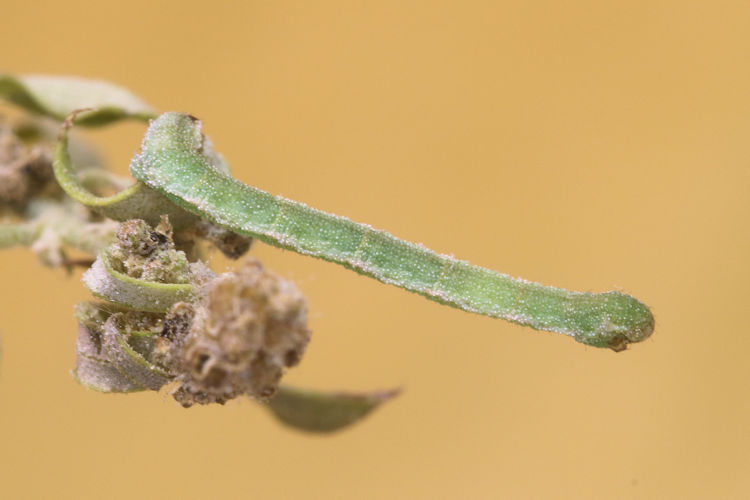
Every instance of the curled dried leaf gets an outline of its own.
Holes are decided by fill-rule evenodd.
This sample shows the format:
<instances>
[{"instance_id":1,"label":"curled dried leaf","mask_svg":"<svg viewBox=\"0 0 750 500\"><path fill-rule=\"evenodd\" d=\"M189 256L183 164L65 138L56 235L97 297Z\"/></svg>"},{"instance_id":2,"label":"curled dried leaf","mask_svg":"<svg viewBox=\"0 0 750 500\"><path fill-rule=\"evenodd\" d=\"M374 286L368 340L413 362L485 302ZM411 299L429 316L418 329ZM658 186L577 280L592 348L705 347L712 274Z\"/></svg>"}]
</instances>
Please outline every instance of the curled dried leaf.
<instances>
[{"instance_id":1,"label":"curled dried leaf","mask_svg":"<svg viewBox=\"0 0 750 500\"><path fill-rule=\"evenodd\" d=\"M192 300L194 296L194 287L190 284L158 283L131 277L114 269L106 252L102 252L88 271L83 276L84 283L95 296L124 308L135 310L153 312L167 312L175 303L187 300Z\"/></svg>"},{"instance_id":2,"label":"curled dried leaf","mask_svg":"<svg viewBox=\"0 0 750 500\"><path fill-rule=\"evenodd\" d=\"M152 390L158 390L173 378L165 369L150 361L134 348L129 337L134 336L125 331L124 317L122 313L116 313L109 317L103 326L102 341L102 352L107 360L125 377L132 381L139 387Z\"/></svg>"},{"instance_id":3,"label":"curled dried leaf","mask_svg":"<svg viewBox=\"0 0 750 500\"><path fill-rule=\"evenodd\" d=\"M133 310L166 313L175 303L196 300L196 286L215 276L202 262L188 263L185 253L176 249L172 237L172 229L167 218L163 217L159 225L153 228L141 220L127 221L118 227L116 241L98 256L91 268L84 274L83 281L94 295L120 307Z\"/></svg>"},{"instance_id":4,"label":"curled dried leaf","mask_svg":"<svg viewBox=\"0 0 750 500\"><path fill-rule=\"evenodd\" d=\"M104 310L90 303L82 303L77 306L76 315L79 321L78 335L76 343L76 364L72 375L81 385L100 392L117 393L142 391L146 389L121 373L109 359L103 349L103 327L108 315Z\"/></svg>"}]
</instances>

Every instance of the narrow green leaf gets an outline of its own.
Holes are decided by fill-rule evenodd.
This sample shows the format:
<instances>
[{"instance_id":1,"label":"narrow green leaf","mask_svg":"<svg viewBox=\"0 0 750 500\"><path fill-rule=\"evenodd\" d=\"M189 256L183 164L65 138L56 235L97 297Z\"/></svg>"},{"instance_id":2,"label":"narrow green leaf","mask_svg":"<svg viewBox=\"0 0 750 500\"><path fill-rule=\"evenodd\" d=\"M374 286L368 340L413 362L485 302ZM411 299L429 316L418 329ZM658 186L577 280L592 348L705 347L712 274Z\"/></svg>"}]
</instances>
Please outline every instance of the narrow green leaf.
<instances>
[{"instance_id":1,"label":"narrow green leaf","mask_svg":"<svg viewBox=\"0 0 750 500\"><path fill-rule=\"evenodd\" d=\"M51 117L61 121L74 111L86 108L98 108L80 114L77 119L77 123L92 126L101 125L125 118L132 118L146 120L155 116L154 110L146 103L126 89L107 82L76 77L70 77L35 75L16 76L8 74L0 74L0 96L30 112Z\"/></svg>"},{"instance_id":2,"label":"narrow green leaf","mask_svg":"<svg viewBox=\"0 0 750 500\"><path fill-rule=\"evenodd\" d=\"M197 217L178 207L161 194L142 183L137 182L113 195L109 196L98 196L87 189L75 170L72 164L68 149L68 133L74 118L77 114L73 113L64 122L61 129L53 163L55 177L62 188L70 197L82 204L113 220L122 221L139 218L144 220L153 226L159 223L161 215L168 215L173 228L180 229L191 225L198 221Z\"/></svg>"},{"instance_id":3,"label":"narrow green leaf","mask_svg":"<svg viewBox=\"0 0 750 500\"><path fill-rule=\"evenodd\" d=\"M265 406L284 424L297 429L310 432L325 433L337 431L353 424L366 416L383 403L398 395L400 391L396 390L357 394L351 393L319 392L285 386L281 386L276 394Z\"/></svg>"}]
</instances>

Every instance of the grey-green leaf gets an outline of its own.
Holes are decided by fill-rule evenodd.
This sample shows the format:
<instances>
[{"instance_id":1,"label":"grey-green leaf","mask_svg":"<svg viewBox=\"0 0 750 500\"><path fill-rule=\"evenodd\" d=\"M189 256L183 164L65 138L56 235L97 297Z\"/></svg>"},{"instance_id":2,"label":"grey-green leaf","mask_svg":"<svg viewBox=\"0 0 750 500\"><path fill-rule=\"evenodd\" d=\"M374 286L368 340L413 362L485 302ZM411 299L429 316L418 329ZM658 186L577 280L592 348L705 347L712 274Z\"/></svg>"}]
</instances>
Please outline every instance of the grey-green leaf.
<instances>
[{"instance_id":1,"label":"grey-green leaf","mask_svg":"<svg viewBox=\"0 0 750 500\"><path fill-rule=\"evenodd\" d=\"M100 392L115 393L122 393L142 391L146 389L126 377L107 359L102 351L102 339L101 332L92 325L86 325L83 321L79 321L79 328L76 349L76 365L73 376L81 385Z\"/></svg>"},{"instance_id":2,"label":"grey-green leaf","mask_svg":"<svg viewBox=\"0 0 750 500\"><path fill-rule=\"evenodd\" d=\"M0 249L5 248L9 248L18 245L30 245L38 235L42 226L36 221L16 224L0 224Z\"/></svg>"},{"instance_id":3,"label":"grey-green leaf","mask_svg":"<svg viewBox=\"0 0 750 500\"><path fill-rule=\"evenodd\" d=\"M349 426L362 419L382 404L399 394L399 389L367 393L350 393L322 392L296 388L288 386L282 386L277 393L265 406L285 425L308 432L325 433L333 432Z\"/></svg>"},{"instance_id":4,"label":"grey-green leaf","mask_svg":"<svg viewBox=\"0 0 750 500\"><path fill-rule=\"evenodd\" d=\"M166 312L177 302L193 300L195 291L192 284L181 284L153 282L131 277L119 272L111 266L107 252L101 252L93 265L83 276L84 283L95 296L117 305L126 309L151 312Z\"/></svg>"},{"instance_id":5,"label":"grey-green leaf","mask_svg":"<svg viewBox=\"0 0 750 500\"><path fill-rule=\"evenodd\" d=\"M77 123L93 126L100 125L125 118L134 118L144 120L154 117L156 113L149 105L126 89L104 81L64 76L24 75L18 76L7 74L0 74L0 96L30 112L50 117L61 121L73 111L86 108L98 108L81 114L77 117Z\"/></svg>"},{"instance_id":6,"label":"grey-green leaf","mask_svg":"<svg viewBox=\"0 0 750 500\"><path fill-rule=\"evenodd\" d=\"M108 318L103 327L102 338L102 351L106 358L122 375L135 382L138 386L153 390L158 390L173 378L166 370L148 361L129 344L121 324L122 314L116 313Z\"/></svg>"}]
</instances>

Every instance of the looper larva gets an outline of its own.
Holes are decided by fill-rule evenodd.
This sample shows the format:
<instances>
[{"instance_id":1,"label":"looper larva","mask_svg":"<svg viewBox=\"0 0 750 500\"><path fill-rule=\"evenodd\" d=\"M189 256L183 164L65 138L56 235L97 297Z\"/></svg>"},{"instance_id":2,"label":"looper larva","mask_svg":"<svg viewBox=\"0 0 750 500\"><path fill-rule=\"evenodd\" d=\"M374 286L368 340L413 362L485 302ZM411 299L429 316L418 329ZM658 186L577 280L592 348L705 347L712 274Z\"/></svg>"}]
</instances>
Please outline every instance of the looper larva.
<instances>
[{"instance_id":1,"label":"looper larva","mask_svg":"<svg viewBox=\"0 0 750 500\"><path fill-rule=\"evenodd\" d=\"M432 300L467 311L503 319L534 328L566 334L585 344L621 350L629 343L643 340L653 332L654 320L648 307L633 297L617 291L601 293L572 292L512 277L434 252L420 245L401 240L383 231L308 207L304 204L273 195L235 180L222 169L214 167L210 157L202 153L203 139L200 121L188 114L166 113L153 120L143 141L142 150L131 162L131 172L134 177L167 197L182 208L237 233L255 238L273 245L340 264L359 273L424 296Z\"/></svg>"}]
</instances>

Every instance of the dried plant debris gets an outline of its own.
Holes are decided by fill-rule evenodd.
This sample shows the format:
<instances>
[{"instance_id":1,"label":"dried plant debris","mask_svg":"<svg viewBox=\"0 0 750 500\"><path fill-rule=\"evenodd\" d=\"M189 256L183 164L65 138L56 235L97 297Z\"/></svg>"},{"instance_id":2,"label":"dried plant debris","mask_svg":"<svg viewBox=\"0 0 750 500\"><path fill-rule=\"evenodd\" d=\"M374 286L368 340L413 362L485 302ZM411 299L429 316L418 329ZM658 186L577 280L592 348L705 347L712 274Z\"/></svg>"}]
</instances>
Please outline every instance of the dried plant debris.
<instances>
[{"instance_id":1,"label":"dried plant debris","mask_svg":"<svg viewBox=\"0 0 750 500\"><path fill-rule=\"evenodd\" d=\"M225 385L225 392L219 392L215 382L222 377L218 372L208 371L208 377L198 377L198 384L207 384L206 390L187 389L186 379L192 375L183 371L195 369L194 363L181 364L186 360L196 359L191 336L196 332L194 319L203 306L187 303L177 303L166 317L147 313L117 311L105 303L84 302L77 306L76 313L79 323L76 367L73 374L82 385L101 392L122 393L159 389L169 384L178 387L173 392L174 397L186 407L196 403L222 403L231 397L241 395L247 379L235 372L234 376L242 384L232 388ZM317 391L281 386L269 401L260 401L284 425L306 432L329 433L343 429L361 420L377 408L397 395L400 390L389 390L366 393L350 393ZM220 342L211 345L225 363L237 349L216 347ZM201 359L198 353L197 359L205 365L222 366L211 359ZM258 375L251 370L249 376ZM229 377L223 380L228 384Z\"/></svg>"},{"instance_id":2,"label":"dried plant debris","mask_svg":"<svg viewBox=\"0 0 750 500\"><path fill-rule=\"evenodd\" d=\"M79 313L79 320L90 330L101 331L103 350L99 354L130 377L144 366L149 370L159 369L159 377L169 376L181 383L173 395L184 406L226 401L243 394L265 401L275 393L284 370L299 363L310 337L305 299L292 283L267 270L256 259L246 259L236 271L216 276L201 263L188 264L184 252L175 249L172 230L166 217L154 229L142 220L131 220L120 225L115 242L103 252L83 279L94 294L111 305L113 310L131 310L113 314L105 319L103 313L86 308L87 314ZM133 332L151 332L152 336L141 333L140 349L131 356L127 348L134 349ZM157 383L141 374L135 376L140 387L156 388ZM158 322L154 313L165 312ZM127 360L129 356L139 358L133 363ZM167 381L157 378L162 385Z\"/></svg>"},{"instance_id":3,"label":"dried plant debris","mask_svg":"<svg viewBox=\"0 0 750 500\"><path fill-rule=\"evenodd\" d=\"M116 223L101 218L85 207L63 196L63 192L55 181L52 160L53 137L48 129L49 124L38 120L23 120L10 124L0 119L0 215L4 216L0 226L0 248L22 245L29 246L43 264L52 267L64 267L70 270L75 266L88 266L99 251L111 242ZM89 254L84 257L69 257L66 248ZM84 152L82 157L95 158L85 148L77 148Z\"/></svg>"},{"instance_id":4,"label":"dried plant debris","mask_svg":"<svg viewBox=\"0 0 750 500\"><path fill-rule=\"evenodd\" d=\"M185 253L175 248L172 228L167 217L163 216L159 225L153 228L142 220L131 220L121 224L117 234L117 241L106 250L114 269L133 278L162 283L187 284L190 280L190 267Z\"/></svg>"},{"instance_id":5,"label":"dried plant debris","mask_svg":"<svg viewBox=\"0 0 750 500\"><path fill-rule=\"evenodd\" d=\"M55 183L50 183L54 178L52 166L52 154L48 147L41 145L27 146L11 127L0 121L0 204L17 211L22 210L31 198L46 190L59 190Z\"/></svg>"},{"instance_id":6,"label":"dried plant debris","mask_svg":"<svg viewBox=\"0 0 750 500\"><path fill-rule=\"evenodd\" d=\"M38 256L42 264L53 268L64 267L68 269L80 265L89 266L98 252L112 241L117 224L109 220L95 220L86 208L65 199L59 201L50 199L39 198L30 200L19 221L17 216L0 222L0 248L7 248L19 245L30 246L31 250ZM67 249L83 252L86 257L69 257Z\"/></svg>"},{"instance_id":7,"label":"dried plant debris","mask_svg":"<svg viewBox=\"0 0 750 500\"><path fill-rule=\"evenodd\" d=\"M216 402L222 403L243 393L264 401L274 395L285 368L297 365L311 336L307 324L306 300L293 284L268 271L256 259L247 259L236 272L223 274L207 284L202 292L203 297L190 323L190 329L184 337L176 339L171 364L172 371L180 374L182 384L173 395L184 406Z\"/></svg>"},{"instance_id":8,"label":"dried plant debris","mask_svg":"<svg viewBox=\"0 0 750 500\"><path fill-rule=\"evenodd\" d=\"M202 219L193 229L195 235L210 242L226 256L231 259L237 259L246 253L251 246L253 240L249 237L241 235L224 228L215 225Z\"/></svg>"},{"instance_id":9,"label":"dried plant debris","mask_svg":"<svg viewBox=\"0 0 750 500\"><path fill-rule=\"evenodd\" d=\"M222 403L243 395L267 404L273 415L286 425L309 432L330 432L350 426L397 393L393 391L363 394L317 392L278 386L285 370L299 362L310 339L306 300L294 284L265 269L257 259L245 258L236 271L217 275L200 262L188 263L184 253L176 249L169 220L165 217L153 228L140 219L121 223L116 232L115 242L102 252L83 280L102 301L80 303L76 312L79 323L75 377L81 384L98 391L121 393L160 389L168 385L175 400L185 407L201 404Z\"/></svg>"},{"instance_id":10,"label":"dried plant debris","mask_svg":"<svg viewBox=\"0 0 750 500\"><path fill-rule=\"evenodd\" d=\"M169 384L172 396L186 408L194 404L223 403L244 394L266 406L281 421L300 430L326 433L352 424L395 393L391 391L358 394L309 391L278 386L286 369L298 364L310 339L305 299L293 284L266 270L256 259L245 260L235 272L216 275L201 260L204 241L210 243L231 259L238 259L250 249L253 237L181 203L139 181L131 184L100 168L103 161L93 149L67 134L73 123L94 126L126 118L150 120L156 115L148 105L125 90L107 83L76 78L0 74L0 98L33 113L11 127L0 120L0 216L8 216L0 224L0 246L29 245L47 266L91 265L83 280L100 301L80 303L75 310L79 322L74 377L83 385L100 392L119 393L160 389ZM214 149L210 140L202 136L198 153L218 175L230 176L228 164ZM67 257L68 248L85 253L85 257ZM86 168L73 168L74 162Z\"/></svg>"},{"instance_id":11,"label":"dried plant debris","mask_svg":"<svg viewBox=\"0 0 750 500\"><path fill-rule=\"evenodd\" d=\"M37 230L29 241L16 241L15 244L29 244L42 263L53 268L64 267L69 270L75 266L90 266L95 255L108 245L113 239L118 224L109 220L97 220L89 210L66 199L59 201L43 199L36 199L30 202L25 213L28 220L26 226ZM66 248L85 253L86 257L74 258L69 257Z\"/></svg>"}]
</instances>

